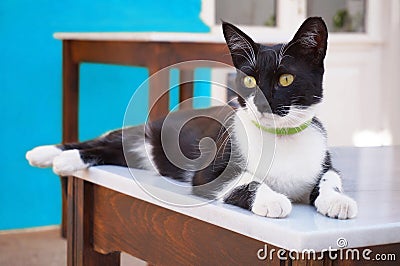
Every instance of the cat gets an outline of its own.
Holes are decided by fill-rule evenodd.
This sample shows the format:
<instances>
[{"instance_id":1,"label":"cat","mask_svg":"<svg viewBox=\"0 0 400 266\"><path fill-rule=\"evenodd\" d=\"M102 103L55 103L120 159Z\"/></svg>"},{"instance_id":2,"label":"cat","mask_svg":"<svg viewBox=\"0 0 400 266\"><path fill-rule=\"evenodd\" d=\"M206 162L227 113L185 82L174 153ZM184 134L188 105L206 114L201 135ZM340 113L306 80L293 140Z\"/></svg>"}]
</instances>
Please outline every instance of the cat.
<instances>
[{"instance_id":1,"label":"cat","mask_svg":"<svg viewBox=\"0 0 400 266\"><path fill-rule=\"evenodd\" d=\"M305 20L289 43L268 46L257 43L235 26L227 22L222 22L223 33L237 72L236 80L239 108L235 110L225 107L215 107L204 109L172 112L168 116L144 125L135 126L109 132L99 138L79 143L39 146L28 152L25 156L31 165L39 167L52 167L55 173L64 176L72 175L75 171L98 165L108 164L126 166L156 171L161 175L192 183L193 193L208 198L219 198L226 203L249 210L258 215L273 218L287 217L292 209L292 202L306 202L314 205L319 213L336 219L348 219L356 217L358 209L355 201L343 193L340 173L332 166L325 128L315 115L323 97L322 83L324 72L324 60L327 49L328 30L322 18L312 17ZM198 141L210 137L215 143L213 158L207 158L207 148L213 145ZM172 162L179 152L184 156L176 162ZM169 145L175 141L178 146Z\"/></svg>"}]
</instances>

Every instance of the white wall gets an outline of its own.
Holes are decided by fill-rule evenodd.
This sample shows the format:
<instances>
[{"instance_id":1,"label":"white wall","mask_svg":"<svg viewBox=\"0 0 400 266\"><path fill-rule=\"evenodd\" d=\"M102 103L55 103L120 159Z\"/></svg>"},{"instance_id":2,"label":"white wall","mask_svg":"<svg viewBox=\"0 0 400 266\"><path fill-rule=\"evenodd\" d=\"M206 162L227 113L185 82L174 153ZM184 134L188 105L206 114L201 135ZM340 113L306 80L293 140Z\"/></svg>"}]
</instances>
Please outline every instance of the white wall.
<instances>
[{"instance_id":1,"label":"white wall","mask_svg":"<svg viewBox=\"0 0 400 266\"><path fill-rule=\"evenodd\" d=\"M370 14L370 30L374 32L367 40L356 40L343 41L332 36L326 60L325 91L325 100L320 117L324 121L329 133L329 145L347 145L368 146L400 144L399 132L400 128L400 107L398 101L400 93L396 79L399 75L400 64L399 48L400 42L399 11L399 2L395 0L383 0L379 8L373 10Z\"/></svg>"},{"instance_id":2,"label":"white wall","mask_svg":"<svg viewBox=\"0 0 400 266\"><path fill-rule=\"evenodd\" d=\"M396 0L392 0L390 6L387 11L388 16L385 16L384 25L385 23L386 30L385 34L386 44L383 51L383 56L381 60L382 78L383 109L384 117L382 117L384 128L390 131L393 139L393 144L400 145L400 1Z\"/></svg>"},{"instance_id":3,"label":"white wall","mask_svg":"<svg viewBox=\"0 0 400 266\"><path fill-rule=\"evenodd\" d=\"M400 10L400 0L368 0L367 19L367 34L330 34L328 50L326 61L326 71L324 83L325 96L323 105L318 115L327 127L329 138L329 146L363 146L400 145ZM268 41L280 42L284 36L287 41L287 27L280 27L268 37L278 36L274 39L268 39ZM215 70L213 74L213 80L225 81L224 70ZM280 5L287 4L286 10L295 8L289 5L293 2L286 0L279 0ZM255 40L262 41L258 36L263 36L262 33L251 33Z\"/></svg>"}]
</instances>

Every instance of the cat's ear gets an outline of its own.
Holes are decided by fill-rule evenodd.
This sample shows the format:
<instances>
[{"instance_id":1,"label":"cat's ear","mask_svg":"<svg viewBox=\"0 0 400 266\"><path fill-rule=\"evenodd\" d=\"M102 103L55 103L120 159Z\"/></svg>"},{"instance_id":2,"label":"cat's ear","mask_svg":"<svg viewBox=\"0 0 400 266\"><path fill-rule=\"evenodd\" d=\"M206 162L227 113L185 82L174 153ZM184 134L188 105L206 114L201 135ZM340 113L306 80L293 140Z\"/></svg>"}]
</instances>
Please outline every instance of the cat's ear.
<instances>
[{"instance_id":1,"label":"cat's ear","mask_svg":"<svg viewBox=\"0 0 400 266\"><path fill-rule=\"evenodd\" d=\"M233 63L236 68L242 70L245 68L250 68L255 70L256 66L256 58L258 53L259 45L255 43L252 39L239 29L233 25L229 23L223 21L222 24L223 32L226 42L231 54Z\"/></svg>"},{"instance_id":2,"label":"cat's ear","mask_svg":"<svg viewBox=\"0 0 400 266\"><path fill-rule=\"evenodd\" d=\"M322 64L326 54L328 33L327 27L325 23L322 18L318 17L310 17L302 24L292 40L288 43L287 48L287 53L292 55L295 57L302 57L318 65Z\"/></svg>"}]
</instances>

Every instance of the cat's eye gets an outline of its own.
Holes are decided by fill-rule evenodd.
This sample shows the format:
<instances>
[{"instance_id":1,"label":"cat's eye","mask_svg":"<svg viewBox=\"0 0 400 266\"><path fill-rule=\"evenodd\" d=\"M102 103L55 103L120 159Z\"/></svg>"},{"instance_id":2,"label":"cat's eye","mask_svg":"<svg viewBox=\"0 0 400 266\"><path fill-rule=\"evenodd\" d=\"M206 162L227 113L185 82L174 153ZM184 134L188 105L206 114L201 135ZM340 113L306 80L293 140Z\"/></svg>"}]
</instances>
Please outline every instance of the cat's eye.
<instances>
[{"instance_id":1,"label":"cat's eye","mask_svg":"<svg viewBox=\"0 0 400 266\"><path fill-rule=\"evenodd\" d=\"M282 74L279 78L279 84L284 87L288 86L292 84L294 80L294 76L290 74Z\"/></svg>"},{"instance_id":2,"label":"cat's eye","mask_svg":"<svg viewBox=\"0 0 400 266\"><path fill-rule=\"evenodd\" d=\"M244 86L251 89L256 87L257 85L255 78L252 76L247 76L243 78L243 82Z\"/></svg>"}]
</instances>

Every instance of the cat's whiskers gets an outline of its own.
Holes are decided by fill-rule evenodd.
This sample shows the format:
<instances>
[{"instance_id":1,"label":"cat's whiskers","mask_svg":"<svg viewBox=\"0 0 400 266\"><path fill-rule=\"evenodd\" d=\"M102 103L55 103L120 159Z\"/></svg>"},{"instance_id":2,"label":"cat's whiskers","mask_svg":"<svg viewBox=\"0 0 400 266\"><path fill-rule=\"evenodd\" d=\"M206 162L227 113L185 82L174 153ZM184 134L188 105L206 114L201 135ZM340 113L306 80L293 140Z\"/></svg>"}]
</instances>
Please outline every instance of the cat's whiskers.
<instances>
[{"instance_id":1,"label":"cat's whiskers","mask_svg":"<svg viewBox=\"0 0 400 266\"><path fill-rule=\"evenodd\" d=\"M305 110L291 109L290 113L283 118L285 118L290 121L290 125L287 126L290 127L297 127L292 125L300 125L308 121L309 120L304 118L309 115L308 110ZM310 127L311 127L318 130L319 131L321 131L321 128L316 125L312 123L311 122Z\"/></svg>"},{"instance_id":2,"label":"cat's whiskers","mask_svg":"<svg viewBox=\"0 0 400 266\"><path fill-rule=\"evenodd\" d=\"M280 108L290 108L290 109L289 113L285 116L281 118L281 123L286 126L289 127L295 127L300 125L304 123L309 119L310 113L311 110L301 110L294 108L292 107L294 106L284 106Z\"/></svg>"},{"instance_id":3,"label":"cat's whiskers","mask_svg":"<svg viewBox=\"0 0 400 266\"><path fill-rule=\"evenodd\" d=\"M218 143L220 139L229 129L233 127L234 124L232 123L227 129L225 126L229 120L234 118L234 116L230 116L226 118L225 119L222 123L222 125L220 129L216 139L216 143Z\"/></svg>"},{"instance_id":4,"label":"cat's whiskers","mask_svg":"<svg viewBox=\"0 0 400 266\"><path fill-rule=\"evenodd\" d=\"M318 96L314 95L311 97L318 99L323 99L323 97Z\"/></svg>"},{"instance_id":5,"label":"cat's whiskers","mask_svg":"<svg viewBox=\"0 0 400 266\"><path fill-rule=\"evenodd\" d=\"M218 138L216 141L217 146L218 145L222 139L224 139L223 140L218 149L215 155L216 156L215 158L219 158L217 157L223 158L223 157L225 153L226 146L228 142L231 138L231 131L230 131L234 126L234 124L232 124L224 130L224 132ZM223 148L221 156L218 156L219 153L222 148ZM214 164L215 164L215 159L214 160ZM223 128L225 127L221 127L221 129ZM214 167L216 165L212 166Z\"/></svg>"},{"instance_id":6,"label":"cat's whiskers","mask_svg":"<svg viewBox=\"0 0 400 266\"><path fill-rule=\"evenodd\" d=\"M226 147L228 143L229 139L230 141L231 136L229 134L225 139L221 146L222 147L223 147L222 153L220 157L220 158L224 158L223 157L225 153ZM218 153L220 149L219 149L216 156L218 156Z\"/></svg>"},{"instance_id":7,"label":"cat's whiskers","mask_svg":"<svg viewBox=\"0 0 400 266\"><path fill-rule=\"evenodd\" d=\"M217 158L220 157L218 158L223 158L223 157L225 153L226 146L231 137L229 133L225 138L224 140L218 149L215 155L215 157L213 161L213 170L214 170L216 165L215 164ZM224 147L222 151L221 157L220 155L219 157L219 153L222 147Z\"/></svg>"},{"instance_id":8,"label":"cat's whiskers","mask_svg":"<svg viewBox=\"0 0 400 266\"><path fill-rule=\"evenodd\" d=\"M285 125L287 127L293 127L293 125L296 125L299 121L299 119L293 115L289 114L284 117L283 116L283 121L286 122Z\"/></svg>"},{"instance_id":9,"label":"cat's whiskers","mask_svg":"<svg viewBox=\"0 0 400 266\"><path fill-rule=\"evenodd\" d=\"M225 133L229 134L227 135L230 136L231 132L230 130L234 127L234 124L231 125L223 131L223 132L218 138L216 141L216 145L217 144L222 140L220 139L225 138L226 134L225 136Z\"/></svg>"}]
</instances>

